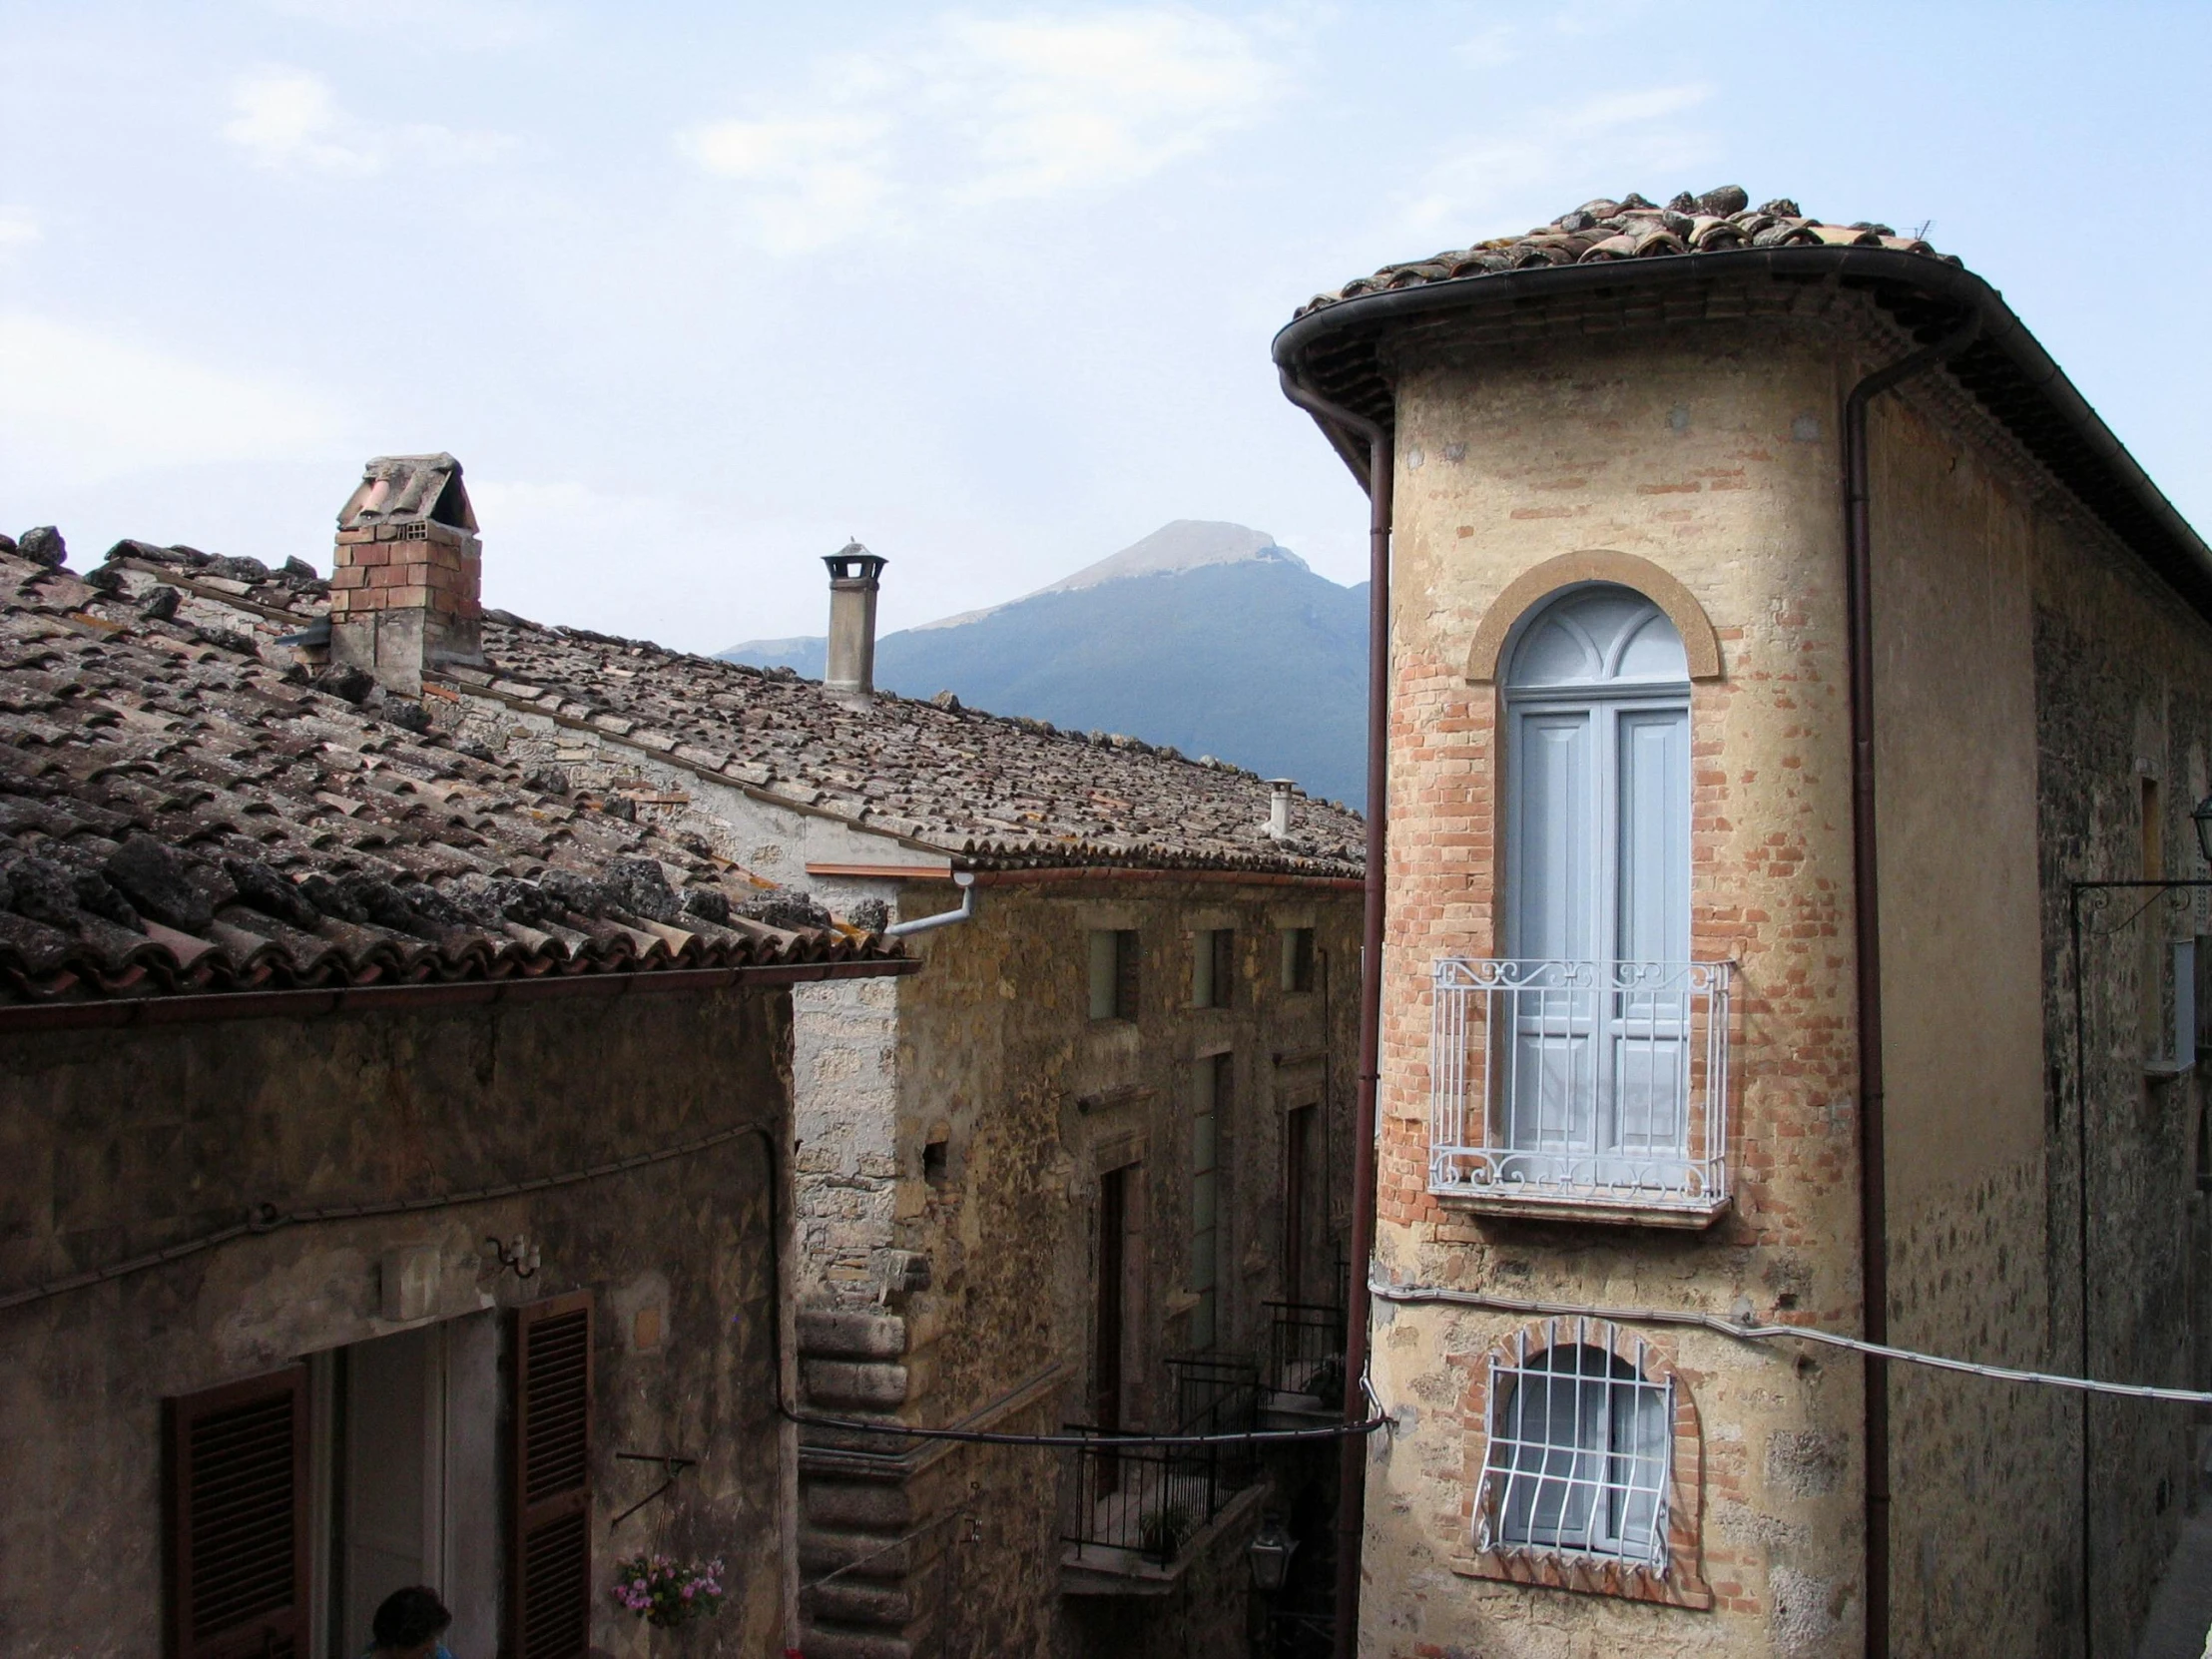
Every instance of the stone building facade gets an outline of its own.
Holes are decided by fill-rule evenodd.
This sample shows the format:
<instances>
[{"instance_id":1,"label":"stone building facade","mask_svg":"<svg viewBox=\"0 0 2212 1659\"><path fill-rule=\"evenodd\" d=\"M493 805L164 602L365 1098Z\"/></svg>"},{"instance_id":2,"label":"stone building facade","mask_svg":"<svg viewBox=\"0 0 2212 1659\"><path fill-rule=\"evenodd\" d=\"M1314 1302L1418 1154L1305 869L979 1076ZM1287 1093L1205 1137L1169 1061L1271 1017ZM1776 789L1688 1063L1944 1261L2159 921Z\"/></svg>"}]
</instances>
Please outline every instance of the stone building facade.
<instances>
[{"instance_id":1,"label":"stone building facade","mask_svg":"<svg viewBox=\"0 0 2212 1659\"><path fill-rule=\"evenodd\" d=\"M779 1408L794 1383L786 1290L793 983L910 972L919 964L852 926L775 927L744 916L756 889L661 828L592 804L550 802L517 765L456 744L365 672L313 682L243 596L257 586L304 608L318 583L152 549L78 580L49 534L0 551L0 1138L11 1173L0 1206L0 1647L20 1655L354 1656L385 1593L428 1581L453 1609L455 1651L644 1655L662 1644L608 1594L618 1558L645 1551L726 1563L726 1599L706 1640L723 1653L766 1652L795 1638L797 1443Z\"/></svg>"},{"instance_id":2,"label":"stone building facade","mask_svg":"<svg viewBox=\"0 0 2212 1659\"><path fill-rule=\"evenodd\" d=\"M467 584L378 584L362 549L413 546L406 525L427 517L426 543L476 548L474 517L438 484L459 466L437 455L374 461L340 523L338 613L308 570L285 575L133 542L87 579L122 608L168 607L177 625L229 638L479 766L497 766L529 789L528 818L580 840L612 824L729 893L723 922L757 935L843 938L965 910L899 941L914 975L826 977L793 990L792 1254L801 1429L800 1604L809 1659L1004 1652L1133 1654L1247 1639L1246 1539L1272 1509L1317 1540L1304 1560L1325 1565L1326 1458L1291 1455L1190 1483L1121 1456L917 1439L898 1429L1175 1431L1191 1421L1313 1423L1337 1415L1351 1146L1349 1121L1362 827L1355 815L1236 770L1135 742L872 692L862 659L823 684L475 609ZM648 939L700 925L689 898L623 890L619 928ZM836 596L871 601L881 561L855 547L837 555Z\"/></svg>"},{"instance_id":3,"label":"stone building facade","mask_svg":"<svg viewBox=\"0 0 2212 1659\"><path fill-rule=\"evenodd\" d=\"M2190 1409L1890 1366L1887 1456L1869 1469L1869 1369L1856 1356L1789 1340L1746 1341L1690 1319L1862 1333L1867 1261L1886 1272L1891 1344L1994 1365L2202 1389L2205 1271L2195 1024L2184 1021L2203 914L2145 890L2103 902L2071 882L2203 876L2187 814L2207 788L2212 561L1984 284L1913 240L1719 192L1669 205L1597 202L1533 233L1382 274L1317 300L1277 342L1293 380L1337 410L1339 450L1364 456L1361 419L1382 427L1393 495L1387 904L1373 1380L1396 1426L1370 1462L1359 1646L1371 1656L2127 1651L2192 1489ZM1846 396L1866 375L1937 342L1944 352L1868 406L1867 469L1886 1194L1867 1200L1855 843ZM2070 917L2087 913L2077 1005Z\"/></svg>"}]
</instances>

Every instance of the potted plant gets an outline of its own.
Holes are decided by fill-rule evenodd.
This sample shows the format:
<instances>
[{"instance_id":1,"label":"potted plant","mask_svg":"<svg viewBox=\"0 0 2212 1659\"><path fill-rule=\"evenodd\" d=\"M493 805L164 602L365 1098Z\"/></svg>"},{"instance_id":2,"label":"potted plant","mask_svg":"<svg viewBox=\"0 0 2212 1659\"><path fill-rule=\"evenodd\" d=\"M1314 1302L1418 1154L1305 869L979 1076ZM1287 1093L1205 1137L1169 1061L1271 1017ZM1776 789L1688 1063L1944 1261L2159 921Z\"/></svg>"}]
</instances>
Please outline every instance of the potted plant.
<instances>
[{"instance_id":1,"label":"potted plant","mask_svg":"<svg viewBox=\"0 0 2212 1659\"><path fill-rule=\"evenodd\" d=\"M675 1627L716 1612L726 1592L721 1582L724 1560L681 1562L666 1555L641 1553L618 1563L611 1593L618 1604L650 1625L664 1628Z\"/></svg>"}]
</instances>

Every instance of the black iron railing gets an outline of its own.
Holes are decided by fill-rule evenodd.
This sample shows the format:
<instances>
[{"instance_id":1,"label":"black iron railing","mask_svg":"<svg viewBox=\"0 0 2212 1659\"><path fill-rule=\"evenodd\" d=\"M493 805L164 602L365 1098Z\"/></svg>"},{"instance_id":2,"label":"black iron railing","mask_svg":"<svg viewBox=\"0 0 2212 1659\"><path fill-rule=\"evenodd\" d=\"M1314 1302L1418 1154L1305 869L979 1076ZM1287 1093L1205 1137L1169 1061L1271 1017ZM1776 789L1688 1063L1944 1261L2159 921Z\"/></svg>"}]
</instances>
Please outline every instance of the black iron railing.
<instances>
[{"instance_id":1,"label":"black iron railing","mask_svg":"<svg viewBox=\"0 0 2212 1659\"><path fill-rule=\"evenodd\" d=\"M1082 1554L1096 1552L1099 1565L1115 1565L1115 1552L1166 1567L1256 1474L1256 1456L1249 1442L1215 1441L1195 1446L1130 1446L1127 1433L1068 1424L1068 1431L1094 1436L1090 1443L1069 1450L1062 1537ZM1169 1360L1171 1395L1176 1404L1176 1433L1229 1435L1249 1432L1256 1426L1259 1382L1251 1363L1195 1358Z\"/></svg>"},{"instance_id":2,"label":"black iron railing","mask_svg":"<svg viewBox=\"0 0 2212 1659\"><path fill-rule=\"evenodd\" d=\"M1344 1358L1346 1350L1346 1316L1344 1308L1309 1304L1273 1302L1266 1304L1271 1326L1270 1347L1264 1382L1277 1405L1305 1396L1316 1398L1324 1409L1340 1405L1344 1386Z\"/></svg>"}]
</instances>

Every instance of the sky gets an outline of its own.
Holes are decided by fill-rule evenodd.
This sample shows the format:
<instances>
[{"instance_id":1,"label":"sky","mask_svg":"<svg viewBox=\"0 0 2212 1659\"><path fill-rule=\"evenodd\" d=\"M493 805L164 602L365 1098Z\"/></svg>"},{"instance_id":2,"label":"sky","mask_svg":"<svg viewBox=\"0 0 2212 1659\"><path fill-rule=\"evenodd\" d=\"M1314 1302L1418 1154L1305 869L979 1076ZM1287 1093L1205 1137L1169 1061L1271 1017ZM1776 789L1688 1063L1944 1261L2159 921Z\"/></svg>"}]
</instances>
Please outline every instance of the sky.
<instances>
[{"instance_id":1,"label":"sky","mask_svg":"<svg viewBox=\"0 0 2212 1659\"><path fill-rule=\"evenodd\" d=\"M534 617L701 650L824 628L824 555L853 536L887 557L881 626L894 629L1027 593L1180 517L1258 526L1341 582L1364 574L1366 506L1341 463L1276 388L1268 342L1303 299L1381 265L1527 229L1593 197L1739 185L1829 220L1916 228L1993 282L2186 516L2212 530L2204 263L2193 256L2212 168L2212 5L1472 3L972 5L525 0L0 0L0 528L60 524L80 569L121 536L327 566L332 518L369 455L447 449L461 458L484 533L486 602Z\"/></svg>"}]
</instances>

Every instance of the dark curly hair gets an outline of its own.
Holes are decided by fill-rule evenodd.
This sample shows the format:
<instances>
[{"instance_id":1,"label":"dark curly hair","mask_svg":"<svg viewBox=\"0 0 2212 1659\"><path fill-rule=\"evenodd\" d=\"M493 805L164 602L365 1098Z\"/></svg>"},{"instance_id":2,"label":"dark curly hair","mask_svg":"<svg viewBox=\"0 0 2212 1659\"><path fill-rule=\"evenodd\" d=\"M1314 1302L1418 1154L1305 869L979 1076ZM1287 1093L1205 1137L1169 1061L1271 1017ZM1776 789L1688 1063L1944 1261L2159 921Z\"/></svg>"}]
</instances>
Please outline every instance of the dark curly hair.
<instances>
[{"instance_id":1,"label":"dark curly hair","mask_svg":"<svg viewBox=\"0 0 2212 1659\"><path fill-rule=\"evenodd\" d=\"M371 1634L377 1648L396 1650L412 1648L441 1635L451 1624L452 1616L433 1590L424 1586L414 1586L396 1590L379 1605L372 1619Z\"/></svg>"}]
</instances>

